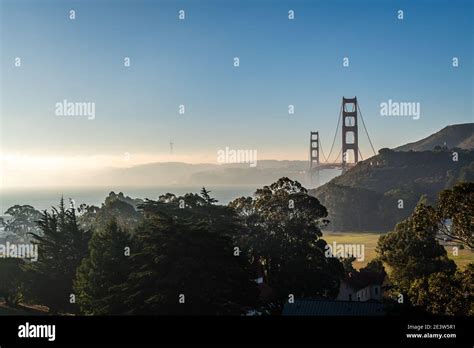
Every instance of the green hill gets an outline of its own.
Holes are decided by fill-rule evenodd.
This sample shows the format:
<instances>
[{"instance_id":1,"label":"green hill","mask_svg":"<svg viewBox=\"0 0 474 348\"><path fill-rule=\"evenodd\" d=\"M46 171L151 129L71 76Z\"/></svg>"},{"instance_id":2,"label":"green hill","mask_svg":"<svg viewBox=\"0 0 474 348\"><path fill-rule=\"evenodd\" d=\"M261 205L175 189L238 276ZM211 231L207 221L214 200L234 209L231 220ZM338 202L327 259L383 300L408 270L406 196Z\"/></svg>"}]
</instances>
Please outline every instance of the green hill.
<instances>
[{"instance_id":1,"label":"green hill","mask_svg":"<svg viewBox=\"0 0 474 348\"><path fill-rule=\"evenodd\" d=\"M438 147L454 148L469 149L474 150L474 123L462 124L450 125L435 133L421 140L395 148L396 151L430 151Z\"/></svg>"},{"instance_id":2,"label":"green hill","mask_svg":"<svg viewBox=\"0 0 474 348\"><path fill-rule=\"evenodd\" d=\"M474 181L474 151L457 149L458 161L453 161L453 150L445 150L414 152L416 151L403 152L386 149L381 149L378 155L359 163L342 175L335 178L328 183L309 192L316 197L328 208L331 231L387 231L392 229L396 223L410 215L417 202L422 198L430 202L434 202L439 191L451 187L459 181ZM403 208L398 201L402 200Z\"/></svg>"}]
</instances>

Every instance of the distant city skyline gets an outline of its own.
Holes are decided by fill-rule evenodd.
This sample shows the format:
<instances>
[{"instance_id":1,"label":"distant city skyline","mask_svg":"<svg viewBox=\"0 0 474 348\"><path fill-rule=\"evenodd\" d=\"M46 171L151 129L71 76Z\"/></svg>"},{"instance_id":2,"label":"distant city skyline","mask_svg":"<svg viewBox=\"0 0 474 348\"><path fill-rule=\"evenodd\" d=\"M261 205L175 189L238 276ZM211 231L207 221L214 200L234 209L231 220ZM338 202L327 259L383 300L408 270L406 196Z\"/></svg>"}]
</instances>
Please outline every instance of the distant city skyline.
<instances>
[{"instance_id":1,"label":"distant city skyline","mask_svg":"<svg viewBox=\"0 0 474 348\"><path fill-rule=\"evenodd\" d=\"M218 153L226 148L256 151L259 159L308 160L309 131L319 131L325 154L329 152L338 120L342 97L357 97L366 124L376 149L394 147L418 140L452 124L473 122L473 2L467 0L365 1L268 1L264 0L142 1L120 0L116 1L2 0L0 4L1 34L1 85L0 152L3 187L18 186L34 173L45 183L62 175L156 162L218 163ZM384 115L382 103L410 102L419 106L419 117ZM360 146L364 159L373 154L363 128L359 127ZM76 116L68 115L67 102L88 103L89 109L71 109ZM339 132L335 147L339 151L341 141ZM294 11L294 19L289 19L289 11ZM60 112L57 104L65 102ZM295 113L288 112L291 104Z\"/></svg>"}]
</instances>

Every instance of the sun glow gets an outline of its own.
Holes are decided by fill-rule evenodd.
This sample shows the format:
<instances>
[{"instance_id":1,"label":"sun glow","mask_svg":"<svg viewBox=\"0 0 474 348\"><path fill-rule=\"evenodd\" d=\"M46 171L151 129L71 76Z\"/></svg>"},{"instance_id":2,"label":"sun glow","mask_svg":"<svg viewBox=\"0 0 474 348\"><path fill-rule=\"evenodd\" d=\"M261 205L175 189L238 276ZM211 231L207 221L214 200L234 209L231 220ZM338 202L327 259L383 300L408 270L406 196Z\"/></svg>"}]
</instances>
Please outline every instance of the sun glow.
<instances>
[{"instance_id":1,"label":"sun glow","mask_svg":"<svg viewBox=\"0 0 474 348\"><path fill-rule=\"evenodd\" d=\"M93 177L100 173L111 169L122 168L127 168L144 164L160 162L184 162L191 163L196 162L197 157L183 156L175 156L171 154L160 155L152 154L137 154L126 152L115 155L69 156L63 155L49 156L33 155L21 153L4 153L0 154L0 188L25 187L68 186L73 186L94 185Z\"/></svg>"}]
</instances>

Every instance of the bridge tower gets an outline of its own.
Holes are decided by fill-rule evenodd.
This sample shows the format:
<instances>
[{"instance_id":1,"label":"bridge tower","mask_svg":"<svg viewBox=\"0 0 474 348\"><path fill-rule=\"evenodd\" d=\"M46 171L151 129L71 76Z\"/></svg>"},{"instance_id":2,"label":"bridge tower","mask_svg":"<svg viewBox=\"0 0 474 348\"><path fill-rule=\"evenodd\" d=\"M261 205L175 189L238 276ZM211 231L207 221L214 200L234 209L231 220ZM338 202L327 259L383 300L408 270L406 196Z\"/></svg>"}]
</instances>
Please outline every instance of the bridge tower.
<instances>
[{"instance_id":1,"label":"bridge tower","mask_svg":"<svg viewBox=\"0 0 474 348\"><path fill-rule=\"evenodd\" d=\"M310 169L312 169L320 165L319 156L319 132L317 131L315 132L310 132Z\"/></svg>"},{"instance_id":2,"label":"bridge tower","mask_svg":"<svg viewBox=\"0 0 474 348\"><path fill-rule=\"evenodd\" d=\"M358 155L359 151L358 142L358 112L357 97L351 98L343 98L342 103L342 165L343 171L345 171L348 163L349 153L348 151L353 151L353 155L354 163L358 163Z\"/></svg>"},{"instance_id":3,"label":"bridge tower","mask_svg":"<svg viewBox=\"0 0 474 348\"><path fill-rule=\"evenodd\" d=\"M310 180L311 184L315 184L319 187L319 169L320 159L319 155L320 155L319 151L320 147L319 140L319 132L317 131L313 132L313 130L310 134L310 171L309 169L310 175Z\"/></svg>"}]
</instances>

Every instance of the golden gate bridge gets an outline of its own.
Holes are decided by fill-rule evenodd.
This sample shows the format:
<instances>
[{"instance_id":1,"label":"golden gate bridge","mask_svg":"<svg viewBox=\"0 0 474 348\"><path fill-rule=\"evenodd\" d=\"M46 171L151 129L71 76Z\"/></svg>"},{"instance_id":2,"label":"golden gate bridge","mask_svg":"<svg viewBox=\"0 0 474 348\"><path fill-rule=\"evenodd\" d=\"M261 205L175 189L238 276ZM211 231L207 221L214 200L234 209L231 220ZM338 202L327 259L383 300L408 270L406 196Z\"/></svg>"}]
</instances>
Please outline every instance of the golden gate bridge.
<instances>
[{"instance_id":1,"label":"golden gate bridge","mask_svg":"<svg viewBox=\"0 0 474 348\"><path fill-rule=\"evenodd\" d=\"M310 131L310 138L309 161L309 168L310 182L319 184L319 171L325 169L342 169L343 174L349 168L357 164L359 159L364 160L361 152L359 146L358 122L360 118L374 155L377 155L366 126L356 97L352 98L344 98L343 96L337 124L329 154L325 157L320 137L319 131ZM336 158L333 162L329 162L334 149L337 135L342 122L342 146ZM337 161L341 158L341 162Z\"/></svg>"}]
</instances>

